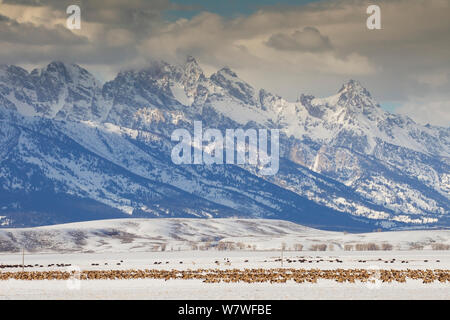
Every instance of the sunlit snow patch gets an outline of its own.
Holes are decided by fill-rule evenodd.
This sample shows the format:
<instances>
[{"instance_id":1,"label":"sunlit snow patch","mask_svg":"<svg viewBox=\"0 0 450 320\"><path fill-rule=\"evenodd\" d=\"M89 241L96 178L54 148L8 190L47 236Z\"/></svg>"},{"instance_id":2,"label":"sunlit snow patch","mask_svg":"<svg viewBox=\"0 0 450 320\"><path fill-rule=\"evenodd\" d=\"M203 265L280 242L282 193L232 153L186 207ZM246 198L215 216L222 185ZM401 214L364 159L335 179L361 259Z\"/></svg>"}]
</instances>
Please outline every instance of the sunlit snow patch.
<instances>
[{"instance_id":1,"label":"sunlit snow patch","mask_svg":"<svg viewBox=\"0 0 450 320\"><path fill-rule=\"evenodd\" d=\"M177 83L175 83L170 85L171 91L176 100L177 100L182 104L187 106L191 106L194 100L194 99L187 96L185 92L184 87Z\"/></svg>"}]
</instances>

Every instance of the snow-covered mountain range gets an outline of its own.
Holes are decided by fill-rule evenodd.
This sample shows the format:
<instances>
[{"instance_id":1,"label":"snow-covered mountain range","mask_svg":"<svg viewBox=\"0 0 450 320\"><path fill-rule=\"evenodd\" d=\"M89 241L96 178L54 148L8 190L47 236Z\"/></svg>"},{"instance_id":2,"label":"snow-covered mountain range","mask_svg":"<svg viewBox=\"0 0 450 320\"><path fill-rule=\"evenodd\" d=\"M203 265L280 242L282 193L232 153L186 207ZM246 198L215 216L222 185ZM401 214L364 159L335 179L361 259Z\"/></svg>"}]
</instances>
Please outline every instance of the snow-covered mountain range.
<instances>
[{"instance_id":1,"label":"snow-covered mountain range","mask_svg":"<svg viewBox=\"0 0 450 320\"><path fill-rule=\"evenodd\" d=\"M4 227L32 226L107 218L130 217L243 217L283 219L318 228L353 231L450 226L450 127L422 126L405 116L388 113L382 109L371 95L358 81L350 80L333 96L324 99L302 94L297 102L290 102L263 89L257 90L226 67L207 77L193 57L188 57L182 66L157 61L145 69L120 72L113 81L102 84L88 71L79 66L54 62L43 68L29 72L17 66L0 66L0 224ZM201 120L204 126L224 130L228 128L276 128L280 130L280 169L276 176L261 176L254 167L235 165L174 165L171 160L171 133L178 128L192 129L194 120Z\"/></svg>"}]
</instances>

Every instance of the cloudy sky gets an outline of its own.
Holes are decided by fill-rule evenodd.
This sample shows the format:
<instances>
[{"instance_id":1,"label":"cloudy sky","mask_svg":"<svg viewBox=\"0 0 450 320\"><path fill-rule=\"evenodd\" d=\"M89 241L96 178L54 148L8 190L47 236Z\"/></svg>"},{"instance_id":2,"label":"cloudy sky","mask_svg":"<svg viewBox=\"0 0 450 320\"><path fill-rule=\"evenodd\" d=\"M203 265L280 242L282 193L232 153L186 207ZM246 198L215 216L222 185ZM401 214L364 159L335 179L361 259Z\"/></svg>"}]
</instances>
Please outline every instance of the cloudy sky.
<instances>
[{"instance_id":1,"label":"cloudy sky","mask_svg":"<svg viewBox=\"0 0 450 320\"><path fill-rule=\"evenodd\" d=\"M324 96L334 94L345 80L356 79L362 82L386 110L407 114L419 122L450 126L450 0L341 0L335 1L275 0L126 0L0 0L0 64L17 64L29 69L56 60L79 64L91 70L102 81L110 80L118 70L143 67L153 59L161 59L171 62L182 62L188 54L194 56L208 74L228 65L242 78L258 88L264 88L293 101L302 93ZM366 29L367 6L375 3L381 7L381 30ZM77 4L81 9L81 30L66 29L67 6Z\"/></svg>"}]
</instances>

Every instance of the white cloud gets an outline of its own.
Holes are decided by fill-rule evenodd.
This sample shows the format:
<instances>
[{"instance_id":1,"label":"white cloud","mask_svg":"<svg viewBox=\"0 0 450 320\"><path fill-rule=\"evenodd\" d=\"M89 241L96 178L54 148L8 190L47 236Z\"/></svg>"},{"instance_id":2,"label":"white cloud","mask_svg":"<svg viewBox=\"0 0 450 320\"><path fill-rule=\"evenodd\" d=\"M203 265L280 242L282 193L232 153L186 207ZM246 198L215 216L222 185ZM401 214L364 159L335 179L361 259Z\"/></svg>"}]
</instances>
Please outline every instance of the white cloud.
<instances>
[{"instance_id":1,"label":"white cloud","mask_svg":"<svg viewBox=\"0 0 450 320\"><path fill-rule=\"evenodd\" d=\"M414 76L417 80L420 83L435 87L444 86L442 85L448 84L449 80L449 76L450 75L445 72L439 71L438 72L430 73L419 74L415 76Z\"/></svg>"},{"instance_id":2,"label":"white cloud","mask_svg":"<svg viewBox=\"0 0 450 320\"><path fill-rule=\"evenodd\" d=\"M441 98L435 101L431 101L423 99L416 98L414 101L410 101L405 104L397 109L396 108L396 112L407 115L417 122L424 124L433 124L447 127L450 126L450 99Z\"/></svg>"},{"instance_id":3,"label":"white cloud","mask_svg":"<svg viewBox=\"0 0 450 320\"><path fill-rule=\"evenodd\" d=\"M21 0L22 5L17 5L17 1L9 0L0 5L0 14L17 21L19 27L0 36L0 63L23 64L41 64L50 60L61 60L79 63L104 73L103 78L109 78L116 70L130 66L137 67L146 64L149 59L163 59L172 62L184 59L186 55L194 55L205 69L212 72L228 64L242 77L258 87L263 87L292 100L301 92L324 96L334 93L346 79L355 78L362 81L379 101L399 101L404 103L403 110L434 123L442 123L446 116L445 103L450 100L450 87L448 83L450 47L448 36L450 32L450 0L377 0L381 8L382 30L367 30L366 0L347 0L327 1L288 7L268 7L251 15L228 19L215 14L204 12L192 18L169 22L162 19L164 10L171 9L189 10L189 6L176 6L168 0L137 0L123 1L77 0L82 6L82 30L71 34L59 29L65 22L65 2L58 0ZM85 43L75 45L62 41L50 42L57 35L64 39L72 37L86 39ZM413 96L418 96L425 101L434 101L425 109L437 111L426 114L422 103L411 103ZM48 45L38 46L26 42L46 40ZM34 29L36 37L27 37L26 27Z\"/></svg>"}]
</instances>

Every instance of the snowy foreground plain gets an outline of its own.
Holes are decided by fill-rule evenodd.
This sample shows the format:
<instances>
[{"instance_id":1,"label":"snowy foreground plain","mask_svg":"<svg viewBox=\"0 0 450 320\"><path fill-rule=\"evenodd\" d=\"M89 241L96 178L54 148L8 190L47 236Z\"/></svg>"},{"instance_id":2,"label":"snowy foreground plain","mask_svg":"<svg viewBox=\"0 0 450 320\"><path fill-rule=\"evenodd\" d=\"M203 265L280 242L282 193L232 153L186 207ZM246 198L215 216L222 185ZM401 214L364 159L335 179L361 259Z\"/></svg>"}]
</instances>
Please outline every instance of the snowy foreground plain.
<instances>
[{"instance_id":1,"label":"snowy foreground plain","mask_svg":"<svg viewBox=\"0 0 450 320\"><path fill-rule=\"evenodd\" d=\"M169 270L279 268L323 269L395 269L399 270L412 269L450 269L450 250L431 250L433 244L450 244L450 230L381 232L361 234L351 234L321 231L278 220L213 219L209 220L187 219L125 219L80 223L28 229L0 229L0 265L22 265L22 254L20 248L25 247L25 265L31 265L24 271L43 271L157 269ZM342 283L321 279L316 283L298 283L291 281L284 283L204 283L200 280L165 280L149 279L125 280L8 280L0 281L0 299L450 299L450 283L436 282L425 284L418 280L408 280L404 283L382 283L378 281L367 283ZM384 244L392 244L392 251L344 251L345 246L372 243L380 247ZM327 251L310 251L311 246L327 244ZM0 272L21 272L21 267L8 267ZM232 250L217 250L218 246L235 248ZM303 246L303 251L294 251L299 245ZM282 266L280 259L282 253L284 259ZM282 244L286 249L281 253ZM419 247L423 250L410 250ZM71 265L62 267L56 264ZM306 262L298 263L303 258ZM287 260L298 260L291 263Z\"/></svg>"}]
</instances>

